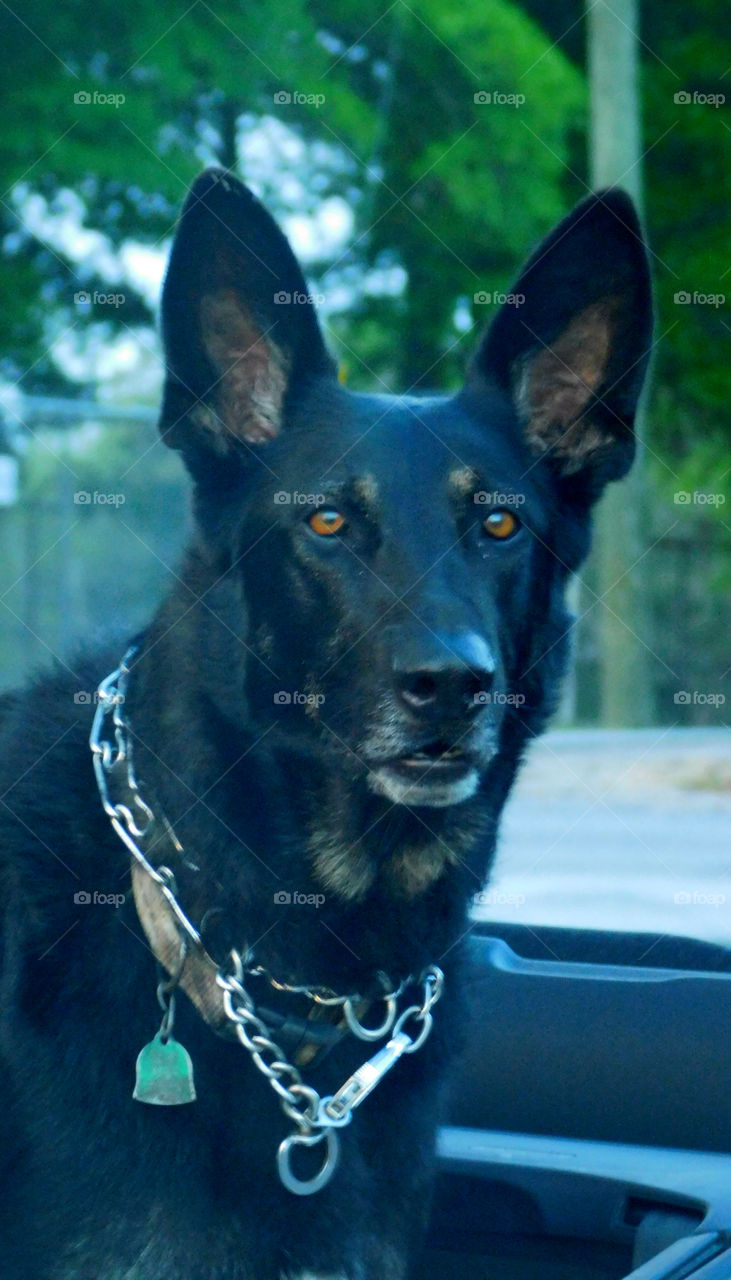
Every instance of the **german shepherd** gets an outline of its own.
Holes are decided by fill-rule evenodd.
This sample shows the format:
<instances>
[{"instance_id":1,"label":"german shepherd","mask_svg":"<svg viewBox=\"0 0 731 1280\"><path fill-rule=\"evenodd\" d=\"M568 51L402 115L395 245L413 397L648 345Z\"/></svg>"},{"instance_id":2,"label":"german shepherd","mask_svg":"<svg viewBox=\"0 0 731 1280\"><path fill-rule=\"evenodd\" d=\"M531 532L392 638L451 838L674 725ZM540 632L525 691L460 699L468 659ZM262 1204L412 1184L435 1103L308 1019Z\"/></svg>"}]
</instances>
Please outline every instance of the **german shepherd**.
<instances>
[{"instance_id":1,"label":"german shepherd","mask_svg":"<svg viewBox=\"0 0 731 1280\"><path fill-rule=\"evenodd\" d=\"M479 345L463 387L453 395L354 394L339 383L305 280L285 237L258 201L230 173L209 169L192 186L177 230L161 303L167 374L160 426L165 443L180 451L194 482L195 533L175 587L128 652L91 653L2 701L0 885L4 915L0 1055L3 1090L0 1216L0 1274L15 1280L403 1280L418 1251L428 1214L434 1141L454 1049L470 1034L464 957L468 902L489 869L500 814L525 748L555 707L571 629L563 589L588 552L591 504L631 466L635 410L651 341L650 282L642 234L629 197L615 189L590 196L538 247ZM78 694L99 687L95 706Z\"/></svg>"}]
</instances>

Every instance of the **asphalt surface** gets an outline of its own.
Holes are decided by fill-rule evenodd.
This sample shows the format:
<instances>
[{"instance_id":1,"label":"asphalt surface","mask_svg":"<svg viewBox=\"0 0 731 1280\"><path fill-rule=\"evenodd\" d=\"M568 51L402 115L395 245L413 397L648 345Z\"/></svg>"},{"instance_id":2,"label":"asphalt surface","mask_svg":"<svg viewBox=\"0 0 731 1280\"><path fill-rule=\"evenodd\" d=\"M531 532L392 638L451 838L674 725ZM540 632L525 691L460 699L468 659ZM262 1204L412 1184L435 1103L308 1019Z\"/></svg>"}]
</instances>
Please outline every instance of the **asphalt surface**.
<instances>
[{"instance_id":1,"label":"asphalt surface","mask_svg":"<svg viewBox=\"0 0 731 1280\"><path fill-rule=\"evenodd\" d=\"M497 861L490 882L474 910L481 919L509 920L540 929L540 925L565 925L682 934L731 945L731 731L727 729L657 729L636 731L578 730L551 732L534 745L504 814Z\"/></svg>"}]
</instances>

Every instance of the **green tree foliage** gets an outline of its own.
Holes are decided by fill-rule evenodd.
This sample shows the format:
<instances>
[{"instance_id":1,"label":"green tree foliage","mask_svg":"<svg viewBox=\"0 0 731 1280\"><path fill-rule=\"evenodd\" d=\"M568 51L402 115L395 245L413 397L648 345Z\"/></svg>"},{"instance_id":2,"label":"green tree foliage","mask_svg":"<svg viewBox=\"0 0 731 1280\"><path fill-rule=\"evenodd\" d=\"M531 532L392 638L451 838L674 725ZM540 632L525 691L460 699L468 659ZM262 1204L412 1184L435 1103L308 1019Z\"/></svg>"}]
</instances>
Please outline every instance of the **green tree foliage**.
<instances>
[{"instance_id":1,"label":"green tree foliage","mask_svg":"<svg viewBox=\"0 0 731 1280\"><path fill-rule=\"evenodd\" d=\"M273 94L292 79L303 92L314 92L329 59L301 0L279 0L275 23L264 6L243 6L236 2L198 3L187 9L130 0L122 6L109 0L87 5L50 6L43 0L28 0L20 16L1 6L0 25L4 64L3 89L5 126L0 137L0 170L4 195L1 210L7 258L0 288L0 343L17 371L27 371L25 383L35 388L59 377L46 359L44 321L49 307L67 311L71 323L74 291L105 286L87 267L74 265L63 252L49 249L24 227L21 211L11 203L11 191L19 184L46 197L56 209L64 187L79 193L88 211L86 226L102 230L115 247L131 236L154 244L170 234L188 183L208 158L234 164L234 121L244 110L272 110ZM149 314L141 304L137 315L125 307L125 324ZM93 100L96 95L123 97L121 105Z\"/></svg>"},{"instance_id":2,"label":"green tree foliage","mask_svg":"<svg viewBox=\"0 0 731 1280\"><path fill-rule=\"evenodd\" d=\"M529 245L558 217L569 199L564 167L583 117L584 95L581 77L558 50L547 50L543 33L518 7L502 0L481 0L451 6L432 0L414 9L396 5L363 37L363 5L321 3L318 12L324 27L337 33L343 68L355 95L375 105L376 133L359 157L379 178L368 193L363 218L366 250L370 263L399 262L408 272L408 296L379 306L381 345L369 348L368 365L398 385L449 383L464 363L462 350L443 360L458 337L452 317L459 298L478 323L489 315L489 307L472 302L475 294L509 288L512 273ZM371 311L366 298L355 323Z\"/></svg>"},{"instance_id":3,"label":"green tree foliage","mask_svg":"<svg viewBox=\"0 0 731 1280\"><path fill-rule=\"evenodd\" d=\"M30 0L20 20L3 11L7 98L13 126L0 137L0 163L8 188L20 182L53 202L65 186L79 193L88 208L87 225L101 229L116 247L129 235L154 243L170 233L186 184L206 159L234 163L236 118L275 114L310 140L319 138L340 151L348 170L347 189L357 217L357 242L342 265L346 279L357 280L368 267L398 264L407 272L409 287L405 298L367 296L342 329L343 342L357 348L363 330L365 367L351 360L355 381L406 377L411 383L431 368L431 382L449 381L454 365L434 366L458 336L452 320L456 303L464 297L469 315L476 290L507 286L513 264L566 205L563 163L582 113L582 78L520 9L502 0L463 3L456 11L435 0L418 7L289 1L277 7L275 22L263 7L200 3L179 14L135 0L123 7L101 0L93 9L52 10L40 0ZM31 236L7 200L3 209L9 254L0 304L3 348L32 387L57 374L43 355L48 307L72 312L73 292L105 283ZM525 95L523 107L475 103L476 92ZM280 92L324 96L323 104L275 102ZM73 100L79 94L125 95L121 106ZM322 193L344 178L325 165L318 177ZM124 323L145 317L140 299L137 312L125 307ZM520 77L535 62L526 93Z\"/></svg>"}]
</instances>

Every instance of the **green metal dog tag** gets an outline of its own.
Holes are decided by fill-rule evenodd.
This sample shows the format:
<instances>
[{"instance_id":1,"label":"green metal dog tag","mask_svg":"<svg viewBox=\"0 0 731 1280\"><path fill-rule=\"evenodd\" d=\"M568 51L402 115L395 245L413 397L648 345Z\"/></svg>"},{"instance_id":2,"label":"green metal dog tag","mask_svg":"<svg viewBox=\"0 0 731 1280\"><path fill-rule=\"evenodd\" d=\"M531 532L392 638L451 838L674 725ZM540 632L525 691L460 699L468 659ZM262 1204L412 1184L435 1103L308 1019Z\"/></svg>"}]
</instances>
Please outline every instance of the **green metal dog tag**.
<instances>
[{"instance_id":1,"label":"green metal dog tag","mask_svg":"<svg viewBox=\"0 0 731 1280\"><path fill-rule=\"evenodd\" d=\"M165 1042L159 1034L139 1052L136 1065L136 1082L133 1094L134 1099L147 1104L167 1106L185 1104L196 1100L192 1061L186 1049L170 1036Z\"/></svg>"}]
</instances>

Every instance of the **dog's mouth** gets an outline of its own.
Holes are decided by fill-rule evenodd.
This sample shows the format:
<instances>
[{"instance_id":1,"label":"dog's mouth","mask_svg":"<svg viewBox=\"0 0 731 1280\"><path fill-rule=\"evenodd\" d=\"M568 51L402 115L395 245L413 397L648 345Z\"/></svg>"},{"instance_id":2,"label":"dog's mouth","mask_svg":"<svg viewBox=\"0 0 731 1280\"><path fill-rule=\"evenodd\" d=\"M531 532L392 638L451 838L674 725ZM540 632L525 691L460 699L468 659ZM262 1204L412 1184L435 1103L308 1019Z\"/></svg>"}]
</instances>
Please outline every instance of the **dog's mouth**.
<instances>
[{"instance_id":1,"label":"dog's mouth","mask_svg":"<svg viewBox=\"0 0 731 1280\"><path fill-rule=\"evenodd\" d=\"M440 738L414 751L388 762L393 767L401 768L412 774L417 771L421 772L437 770L441 773L452 775L464 771L470 764L470 760L464 749L459 745L451 745Z\"/></svg>"},{"instance_id":2,"label":"dog's mouth","mask_svg":"<svg viewBox=\"0 0 731 1280\"><path fill-rule=\"evenodd\" d=\"M462 746L443 739L435 739L399 756L372 764L369 779L372 789L395 803L443 807L466 800L475 793L479 784L480 770L474 755Z\"/></svg>"}]
</instances>

